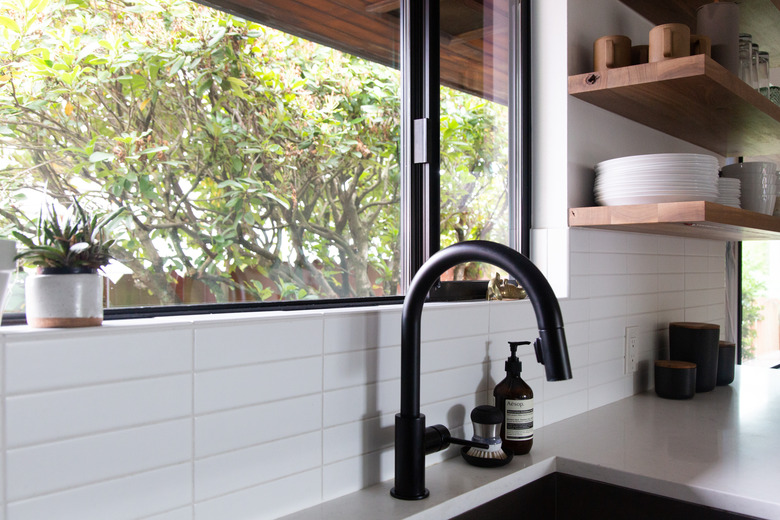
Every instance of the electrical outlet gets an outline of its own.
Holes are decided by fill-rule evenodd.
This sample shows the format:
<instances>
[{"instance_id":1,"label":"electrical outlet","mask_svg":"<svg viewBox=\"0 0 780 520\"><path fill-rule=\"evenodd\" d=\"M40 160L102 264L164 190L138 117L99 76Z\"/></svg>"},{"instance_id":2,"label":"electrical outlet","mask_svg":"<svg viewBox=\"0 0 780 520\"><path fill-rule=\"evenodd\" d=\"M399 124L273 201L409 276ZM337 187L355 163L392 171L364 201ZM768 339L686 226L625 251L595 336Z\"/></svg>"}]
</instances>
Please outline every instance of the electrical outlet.
<instances>
[{"instance_id":1,"label":"electrical outlet","mask_svg":"<svg viewBox=\"0 0 780 520\"><path fill-rule=\"evenodd\" d=\"M625 336L625 362L624 373L629 374L635 372L637 369L638 347L638 340L639 326L631 326L626 327Z\"/></svg>"}]
</instances>

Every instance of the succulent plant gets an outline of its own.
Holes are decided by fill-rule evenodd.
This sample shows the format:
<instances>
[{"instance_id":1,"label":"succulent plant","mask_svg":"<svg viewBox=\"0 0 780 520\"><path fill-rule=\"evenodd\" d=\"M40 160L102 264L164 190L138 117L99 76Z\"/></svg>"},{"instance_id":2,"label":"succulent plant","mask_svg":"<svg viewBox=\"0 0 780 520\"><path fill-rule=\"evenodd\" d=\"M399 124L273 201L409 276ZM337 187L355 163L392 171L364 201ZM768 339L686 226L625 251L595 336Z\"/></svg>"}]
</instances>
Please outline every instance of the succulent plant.
<instances>
[{"instance_id":1,"label":"succulent plant","mask_svg":"<svg viewBox=\"0 0 780 520\"><path fill-rule=\"evenodd\" d=\"M113 257L110 250L115 241L105 237L105 227L123 212L123 207L107 215L95 215L90 217L75 198L67 216L61 219L53 206L48 208L48 215L44 215L42 208L35 235L28 236L18 231L13 231L13 236L25 246L15 257L26 265L48 270L77 271L93 271L108 264Z\"/></svg>"}]
</instances>

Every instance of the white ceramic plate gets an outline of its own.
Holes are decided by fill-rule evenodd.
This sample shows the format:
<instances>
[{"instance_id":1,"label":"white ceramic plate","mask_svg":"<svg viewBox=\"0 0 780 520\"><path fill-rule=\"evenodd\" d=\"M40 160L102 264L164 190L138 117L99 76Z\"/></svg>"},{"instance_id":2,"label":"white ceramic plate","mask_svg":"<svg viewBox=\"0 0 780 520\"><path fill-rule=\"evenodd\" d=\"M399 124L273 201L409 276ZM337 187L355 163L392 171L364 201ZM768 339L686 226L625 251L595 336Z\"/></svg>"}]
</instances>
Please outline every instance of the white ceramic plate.
<instances>
[{"instance_id":1,"label":"white ceramic plate","mask_svg":"<svg viewBox=\"0 0 780 520\"><path fill-rule=\"evenodd\" d=\"M717 197L703 198L698 198L681 195L646 195L642 196L610 197L597 198L597 202L602 205L611 206L618 205L649 204L671 202L680 202L704 200L711 202L715 201Z\"/></svg>"}]
</instances>

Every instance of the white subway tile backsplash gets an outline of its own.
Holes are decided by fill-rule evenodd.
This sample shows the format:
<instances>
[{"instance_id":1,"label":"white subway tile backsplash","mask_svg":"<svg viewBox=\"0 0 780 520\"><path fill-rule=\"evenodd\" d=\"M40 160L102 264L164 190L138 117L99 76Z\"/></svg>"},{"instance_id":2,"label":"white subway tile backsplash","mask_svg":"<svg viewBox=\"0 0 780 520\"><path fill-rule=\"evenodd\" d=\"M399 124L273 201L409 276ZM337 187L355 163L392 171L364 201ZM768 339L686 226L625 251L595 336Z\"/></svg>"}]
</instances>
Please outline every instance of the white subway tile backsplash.
<instances>
[{"instance_id":1,"label":"white subway tile backsplash","mask_svg":"<svg viewBox=\"0 0 780 520\"><path fill-rule=\"evenodd\" d=\"M389 413L397 413L400 406L400 379L393 380L359 387L355 387L323 392L323 424L324 428L353 421L358 421L375 417Z\"/></svg>"},{"instance_id":2,"label":"white subway tile backsplash","mask_svg":"<svg viewBox=\"0 0 780 520\"><path fill-rule=\"evenodd\" d=\"M570 276L570 297L573 299L584 299L590 297L590 278L586 276Z\"/></svg>"},{"instance_id":3,"label":"white subway tile backsplash","mask_svg":"<svg viewBox=\"0 0 780 520\"><path fill-rule=\"evenodd\" d=\"M685 273L685 258L682 256L664 255L660 255L657 257L658 273Z\"/></svg>"},{"instance_id":4,"label":"white subway tile backsplash","mask_svg":"<svg viewBox=\"0 0 780 520\"><path fill-rule=\"evenodd\" d=\"M609 404L629 396L633 394L633 378L630 376L625 376L607 383L596 386L591 386L588 391L588 408L592 409Z\"/></svg>"},{"instance_id":5,"label":"white subway tile backsplash","mask_svg":"<svg viewBox=\"0 0 780 520\"><path fill-rule=\"evenodd\" d=\"M573 368L573 375L572 379L561 381L543 381L545 402L548 403L552 400L556 400L562 396L574 395L578 393L586 392L588 387L589 372L590 368L586 366L578 369Z\"/></svg>"},{"instance_id":6,"label":"white subway tile backsplash","mask_svg":"<svg viewBox=\"0 0 780 520\"><path fill-rule=\"evenodd\" d=\"M586 322L589 320L590 312L590 300L579 300L567 299L559 302L561 311L564 319L564 323L567 324L575 322Z\"/></svg>"},{"instance_id":7,"label":"white subway tile backsplash","mask_svg":"<svg viewBox=\"0 0 780 520\"><path fill-rule=\"evenodd\" d=\"M322 466L322 434L318 431L299 436L287 438L240 450L196 460L194 468L195 474L195 501L198 502L262 484Z\"/></svg>"},{"instance_id":8,"label":"white subway tile backsplash","mask_svg":"<svg viewBox=\"0 0 780 520\"><path fill-rule=\"evenodd\" d=\"M502 359L508 356L510 352L508 342L527 341L532 342L539 337L539 330L535 318L531 323L531 327L520 329L519 328L497 332L492 330L488 338L487 350L484 348L485 344L481 350L482 360L486 362L490 360ZM533 345L520 345L518 351L518 356L529 355L533 353ZM485 358L486 354L489 359Z\"/></svg>"},{"instance_id":9,"label":"white subway tile backsplash","mask_svg":"<svg viewBox=\"0 0 780 520\"><path fill-rule=\"evenodd\" d=\"M725 289L721 288L722 289L713 289L689 290L685 292L685 304L686 308L703 306L725 302Z\"/></svg>"},{"instance_id":10,"label":"white subway tile backsplash","mask_svg":"<svg viewBox=\"0 0 780 520\"><path fill-rule=\"evenodd\" d=\"M630 274L651 274L658 273L659 265L658 256L649 254L628 254L627 257L627 272Z\"/></svg>"},{"instance_id":11,"label":"white subway tile backsplash","mask_svg":"<svg viewBox=\"0 0 780 520\"><path fill-rule=\"evenodd\" d=\"M725 253L720 256L710 256L708 259L708 272L713 273L724 273L724 279L725 277Z\"/></svg>"},{"instance_id":12,"label":"white subway tile backsplash","mask_svg":"<svg viewBox=\"0 0 780 520\"><path fill-rule=\"evenodd\" d=\"M591 321L589 330L590 334L590 342L596 342L607 339L618 338L623 338L625 333L626 319L625 317L614 317L616 318L599 319L595 319Z\"/></svg>"},{"instance_id":13,"label":"white subway tile backsplash","mask_svg":"<svg viewBox=\"0 0 780 520\"><path fill-rule=\"evenodd\" d=\"M385 309L366 311L365 310L326 315L324 319L324 353L332 353L354 351L400 345L401 319L401 311L399 306L392 306Z\"/></svg>"},{"instance_id":14,"label":"white subway tile backsplash","mask_svg":"<svg viewBox=\"0 0 780 520\"><path fill-rule=\"evenodd\" d=\"M200 372L195 374L194 401L195 413L198 414L264 403L282 399L322 392L322 357L316 357Z\"/></svg>"},{"instance_id":15,"label":"white subway tile backsplash","mask_svg":"<svg viewBox=\"0 0 780 520\"><path fill-rule=\"evenodd\" d=\"M574 322L565 321L564 323L567 342L570 347L578 346L582 345L587 346L589 342L589 335L590 325L588 321Z\"/></svg>"},{"instance_id":16,"label":"white subway tile backsplash","mask_svg":"<svg viewBox=\"0 0 780 520\"><path fill-rule=\"evenodd\" d=\"M570 273L574 276L581 275L585 276L590 274L590 261L591 255L587 253L573 252L570 255Z\"/></svg>"},{"instance_id":17,"label":"white subway tile backsplash","mask_svg":"<svg viewBox=\"0 0 780 520\"><path fill-rule=\"evenodd\" d=\"M9 448L150 423L190 416L192 406L192 377L188 374L155 378L14 396L7 398L6 407L8 420L7 443Z\"/></svg>"},{"instance_id":18,"label":"white subway tile backsplash","mask_svg":"<svg viewBox=\"0 0 780 520\"><path fill-rule=\"evenodd\" d=\"M702 289L709 289L713 287L717 287L723 289L724 285L724 281L721 276L711 273L689 273L685 275L685 291L692 291Z\"/></svg>"},{"instance_id":19,"label":"white subway tile backsplash","mask_svg":"<svg viewBox=\"0 0 780 520\"><path fill-rule=\"evenodd\" d=\"M321 470L317 468L250 488L241 490L214 499L201 502L195 504L195 520L271 520L317 504L321 501L321 491L322 485Z\"/></svg>"},{"instance_id":20,"label":"white subway tile backsplash","mask_svg":"<svg viewBox=\"0 0 780 520\"><path fill-rule=\"evenodd\" d=\"M191 464L187 463L132 475L124 478L108 480L92 485L75 488L26 500L10 502L7 507L7 520L37 520L53 518L60 520L130 520L177 508L192 503L192 473Z\"/></svg>"},{"instance_id":21,"label":"white subway tile backsplash","mask_svg":"<svg viewBox=\"0 0 780 520\"><path fill-rule=\"evenodd\" d=\"M588 387L591 388L623 378L625 367L625 359L622 357L599 363L593 364L589 366L589 376Z\"/></svg>"},{"instance_id":22,"label":"white subway tile backsplash","mask_svg":"<svg viewBox=\"0 0 780 520\"><path fill-rule=\"evenodd\" d=\"M195 439L194 456L198 458L248 447L319 430L322 424L322 397L319 393L301 397L278 400L263 404L197 416L195 420Z\"/></svg>"},{"instance_id":23,"label":"white subway tile backsplash","mask_svg":"<svg viewBox=\"0 0 780 520\"><path fill-rule=\"evenodd\" d=\"M11 449L7 451L8 500L12 501L118 477L184 462L191 458L192 436L191 420L185 419L147 426L23 448Z\"/></svg>"},{"instance_id":24,"label":"white subway tile backsplash","mask_svg":"<svg viewBox=\"0 0 780 520\"><path fill-rule=\"evenodd\" d=\"M685 273L707 272L709 268L709 258L706 256L685 256Z\"/></svg>"},{"instance_id":25,"label":"white subway tile backsplash","mask_svg":"<svg viewBox=\"0 0 780 520\"><path fill-rule=\"evenodd\" d=\"M467 366L475 366L485 361L486 355L489 349L489 340L487 335L458 337L445 340L423 342L421 346L421 369L423 373ZM400 348L397 354L399 362L393 376L400 377Z\"/></svg>"},{"instance_id":26,"label":"white subway tile backsplash","mask_svg":"<svg viewBox=\"0 0 780 520\"><path fill-rule=\"evenodd\" d=\"M535 327L536 320L532 304L528 299L517 301L493 301L488 304L489 312L489 331L492 333L504 331L510 331L527 327Z\"/></svg>"},{"instance_id":27,"label":"white subway tile backsplash","mask_svg":"<svg viewBox=\"0 0 780 520\"><path fill-rule=\"evenodd\" d=\"M434 403L456 397L471 395L485 390L486 384L484 366L480 365L421 374L420 389L421 395L420 399L421 405Z\"/></svg>"},{"instance_id":28,"label":"white subway tile backsplash","mask_svg":"<svg viewBox=\"0 0 780 520\"><path fill-rule=\"evenodd\" d=\"M625 353L625 342L624 335L620 337L591 343L589 347L589 363L594 364L601 363L608 360L623 358Z\"/></svg>"},{"instance_id":29,"label":"white subway tile backsplash","mask_svg":"<svg viewBox=\"0 0 780 520\"><path fill-rule=\"evenodd\" d=\"M708 241L709 247L709 256L723 261L725 258L728 243L726 242L712 240Z\"/></svg>"},{"instance_id":30,"label":"white subway tile backsplash","mask_svg":"<svg viewBox=\"0 0 780 520\"><path fill-rule=\"evenodd\" d=\"M574 416L588 410L588 390L581 390L576 392L555 398L549 398L545 400L543 414L544 425L548 425Z\"/></svg>"},{"instance_id":31,"label":"white subway tile backsplash","mask_svg":"<svg viewBox=\"0 0 780 520\"><path fill-rule=\"evenodd\" d=\"M659 293L663 292L680 291L684 290L685 279L685 275L681 273L675 274L660 274L658 277L658 281L657 292Z\"/></svg>"},{"instance_id":32,"label":"white subway tile backsplash","mask_svg":"<svg viewBox=\"0 0 780 520\"><path fill-rule=\"evenodd\" d=\"M653 255L658 253L659 249L659 236L646 234L626 233L626 242L627 252L633 253Z\"/></svg>"},{"instance_id":33,"label":"white subway tile backsplash","mask_svg":"<svg viewBox=\"0 0 780 520\"><path fill-rule=\"evenodd\" d=\"M629 275L613 275L599 275L590 277L590 292L589 297L596 298L607 296L618 296L626 294L629 281Z\"/></svg>"},{"instance_id":34,"label":"white subway tile backsplash","mask_svg":"<svg viewBox=\"0 0 780 520\"><path fill-rule=\"evenodd\" d=\"M708 240L689 238L685 238L685 254L695 256L705 256L709 255L710 251L710 246L712 243L712 241Z\"/></svg>"},{"instance_id":35,"label":"white subway tile backsplash","mask_svg":"<svg viewBox=\"0 0 780 520\"><path fill-rule=\"evenodd\" d=\"M188 330L163 330L158 331L126 332L119 334L92 334L81 337L71 335L55 339L21 340L16 337L6 340L7 392L11 394L163 375L190 371L192 367L192 332Z\"/></svg>"},{"instance_id":36,"label":"white subway tile backsplash","mask_svg":"<svg viewBox=\"0 0 780 520\"><path fill-rule=\"evenodd\" d=\"M124 326L54 334L4 334L6 367L0 367L8 394L0 397L7 421L0 433L7 432L5 470L0 460L0 494L7 487L7 518L190 520L275 518L393 477L393 419L400 406L400 304L384 307L247 315L236 317L145 323L143 329ZM652 361L666 353L669 321L725 322L723 242L579 229L564 230L571 252L544 265L570 268L570 297L560 300L574 379L548 383L530 345L520 348L523 376L534 391L537 428L648 389L652 383ZM504 363L509 354L508 341L536 340L538 329L531 301L426 304L422 321L421 411L429 424L445 424L454 435L471 436L470 412L476 405L491 403L494 386L505 376ZM624 376L624 335L627 324L640 327L639 371ZM458 454L457 447L426 458L427 466ZM535 234L547 240L547 229Z\"/></svg>"},{"instance_id":37,"label":"white subway tile backsplash","mask_svg":"<svg viewBox=\"0 0 780 520\"><path fill-rule=\"evenodd\" d=\"M197 327L194 334L195 356L195 369L201 370L314 356L322 353L323 331L323 317L310 316L268 320L260 320L255 323L246 323L239 325L202 325Z\"/></svg>"},{"instance_id":38,"label":"white subway tile backsplash","mask_svg":"<svg viewBox=\"0 0 780 520\"><path fill-rule=\"evenodd\" d=\"M658 298L658 311L666 311L684 309L685 305L685 291L676 291L674 292L659 292L657 296Z\"/></svg>"},{"instance_id":39,"label":"white subway tile backsplash","mask_svg":"<svg viewBox=\"0 0 780 520\"><path fill-rule=\"evenodd\" d=\"M589 274L594 275L604 274L610 275L627 274L627 262L626 255L622 254L600 253L590 253L590 263Z\"/></svg>"},{"instance_id":40,"label":"white subway tile backsplash","mask_svg":"<svg viewBox=\"0 0 780 520\"><path fill-rule=\"evenodd\" d=\"M422 315L421 338L423 342L483 334L487 334L489 330L491 306L478 303L438 304L430 304L425 306ZM524 302L514 302L520 305Z\"/></svg>"},{"instance_id":41,"label":"white subway tile backsplash","mask_svg":"<svg viewBox=\"0 0 780 520\"><path fill-rule=\"evenodd\" d=\"M383 416L324 429L323 434L323 463L328 464L373 452L385 448L391 449L394 441L394 420L395 414L389 414Z\"/></svg>"},{"instance_id":42,"label":"white subway tile backsplash","mask_svg":"<svg viewBox=\"0 0 780 520\"><path fill-rule=\"evenodd\" d=\"M658 294L654 292L654 293L631 295L627 297L626 304L626 314L631 315L640 314L653 313L653 318L658 306Z\"/></svg>"},{"instance_id":43,"label":"white subway tile backsplash","mask_svg":"<svg viewBox=\"0 0 780 520\"><path fill-rule=\"evenodd\" d=\"M677 255L685 255L685 239L681 237L667 236L658 236L658 254Z\"/></svg>"},{"instance_id":44,"label":"white subway tile backsplash","mask_svg":"<svg viewBox=\"0 0 780 520\"><path fill-rule=\"evenodd\" d=\"M598 255L604 253L625 253L627 249L629 233L617 233L610 231L594 230L590 230L589 237L589 242L590 246L589 251Z\"/></svg>"},{"instance_id":45,"label":"white subway tile backsplash","mask_svg":"<svg viewBox=\"0 0 780 520\"><path fill-rule=\"evenodd\" d=\"M702 307L686 308L684 315L684 321L691 322L707 322L709 318L709 312L707 306Z\"/></svg>"},{"instance_id":46,"label":"white subway tile backsplash","mask_svg":"<svg viewBox=\"0 0 780 520\"><path fill-rule=\"evenodd\" d=\"M386 449L369 453L323 466L323 500L330 500L359 490L389 479L393 478L394 474L393 470L394 466L393 457L394 453L392 449Z\"/></svg>"},{"instance_id":47,"label":"white subway tile backsplash","mask_svg":"<svg viewBox=\"0 0 780 520\"><path fill-rule=\"evenodd\" d=\"M655 293L658 289L658 283L659 275L655 274L634 274L629 276L626 289L627 294L640 294Z\"/></svg>"},{"instance_id":48,"label":"white subway tile backsplash","mask_svg":"<svg viewBox=\"0 0 780 520\"><path fill-rule=\"evenodd\" d=\"M324 369L323 374L324 390L330 390L368 384L390 379L396 377L400 377L400 351L400 347L372 349L335 354L324 355Z\"/></svg>"},{"instance_id":49,"label":"white subway tile backsplash","mask_svg":"<svg viewBox=\"0 0 780 520\"><path fill-rule=\"evenodd\" d=\"M627 302L626 296L610 296L612 297L592 298L590 300L590 315L591 319L601 319L621 316L625 315Z\"/></svg>"}]
</instances>

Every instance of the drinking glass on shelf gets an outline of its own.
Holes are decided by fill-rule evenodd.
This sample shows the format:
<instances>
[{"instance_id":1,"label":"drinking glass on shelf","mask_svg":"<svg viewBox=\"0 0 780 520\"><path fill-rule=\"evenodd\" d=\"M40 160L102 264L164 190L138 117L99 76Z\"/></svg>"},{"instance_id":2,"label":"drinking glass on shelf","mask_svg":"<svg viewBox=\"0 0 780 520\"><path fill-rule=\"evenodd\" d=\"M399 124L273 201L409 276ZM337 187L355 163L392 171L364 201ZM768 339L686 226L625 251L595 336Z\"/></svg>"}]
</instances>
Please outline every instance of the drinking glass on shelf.
<instances>
[{"instance_id":1,"label":"drinking glass on shelf","mask_svg":"<svg viewBox=\"0 0 780 520\"><path fill-rule=\"evenodd\" d=\"M769 98L770 85L769 74L770 65L769 67L769 53L765 51L760 51L758 57L758 81L760 93Z\"/></svg>"},{"instance_id":2,"label":"drinking glass on shelf","mask_svg":"<svg viewBox=\"0 0 780 520\"><path fill-rule=\"evenodd\" d=\"M751 81L752 48L752 35L745 33L740 33L739 38L739 77L749 85Z\"/></svg>"},{"instance_id":3,"label":"drinking glass on shelf","mask_svg":"<svg viewBox=\"0 0 780 520\"><path fill-rule=\"evenodd\" d=\"M750 85L755 89L759 89L758 74L758 65L759 45L756 43L752 43L751 64L751 78Z\"/></svg>"}]
</instances>

